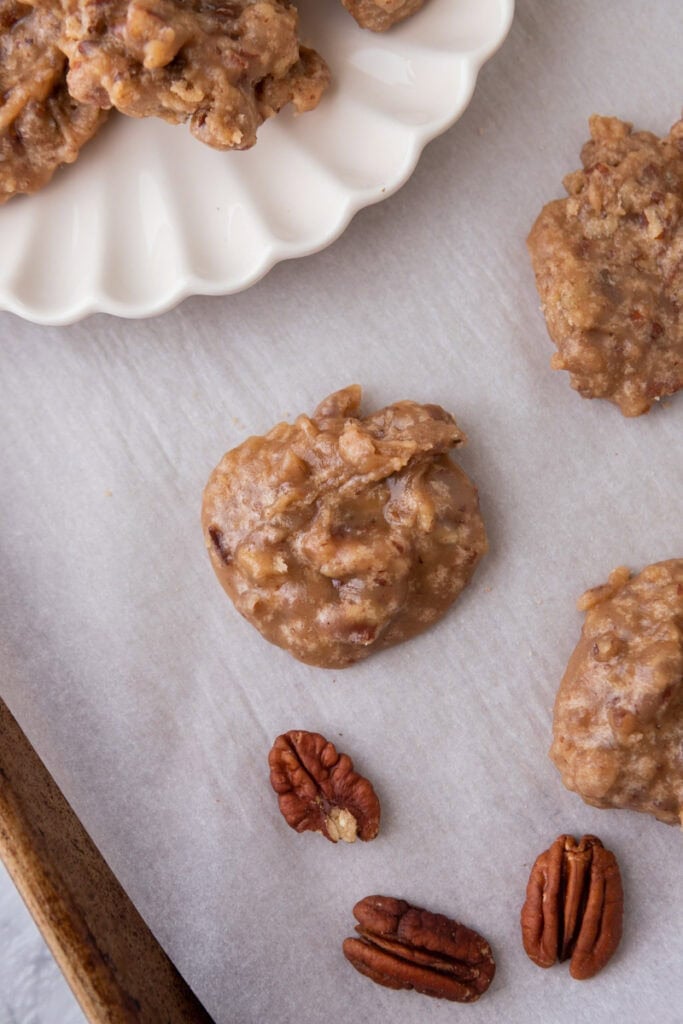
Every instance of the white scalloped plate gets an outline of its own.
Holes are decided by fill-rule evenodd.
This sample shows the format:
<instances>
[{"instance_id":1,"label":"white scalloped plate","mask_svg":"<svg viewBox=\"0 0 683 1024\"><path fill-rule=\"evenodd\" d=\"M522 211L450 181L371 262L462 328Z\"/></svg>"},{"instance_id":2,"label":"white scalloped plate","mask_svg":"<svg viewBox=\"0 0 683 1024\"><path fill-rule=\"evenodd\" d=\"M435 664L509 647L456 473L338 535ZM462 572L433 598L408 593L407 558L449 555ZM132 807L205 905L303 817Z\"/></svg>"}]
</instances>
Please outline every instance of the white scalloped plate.
<instances>
[{"instance_id":1,"label":"white scalloped plate","mask_svg":"<svg viewBox=\"0 0 683 1024\"><path fill-rule=\"evenodd\" d=\"M504 40L512 20L515 0L430 0L420 13L382 36L360 30L336 0L301 0L302 35L324 55L332 70L334 85L316 111L297 117L286 111L262 126L257 147L246 153L219 153L199 144L186 130L151 119L142 121L113 116L72 167L64 168L41 194L14 199L0 209L0 307L41 324L66 324L100 311L127 317L158 315L191 294L231 294L254 284L278 261L318 251L338 237L358 210L386 197L407 181L425 144L454 122L469 103L480 67Z\"/></svg>"}]
</instances>

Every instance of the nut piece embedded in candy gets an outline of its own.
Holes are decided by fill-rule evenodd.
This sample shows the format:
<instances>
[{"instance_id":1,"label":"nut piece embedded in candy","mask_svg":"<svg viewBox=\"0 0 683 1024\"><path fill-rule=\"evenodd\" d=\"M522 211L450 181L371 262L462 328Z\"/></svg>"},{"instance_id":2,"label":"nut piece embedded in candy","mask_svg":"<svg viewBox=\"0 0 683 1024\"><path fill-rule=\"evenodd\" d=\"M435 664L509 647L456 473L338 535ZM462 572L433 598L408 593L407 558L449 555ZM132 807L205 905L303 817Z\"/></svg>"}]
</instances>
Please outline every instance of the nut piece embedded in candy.
<instances>
[{"instance_id":1,"label":"nut piece embedded in candy","mask_svg":"<svg viewBox=\"0 0 683 1024\"><path fill-rule=\"evenodd\" d=\"M355 969L380 985L396 989L412 989L423 994L456 1002L475 1002L488 988L495 974L495 963L489 943L476 932L445 916L414 907L403 900L381 896L369 896L357 903L352 912L359 923L356 928L360 938L347 938L343 944L343 954Z\"/></svg>"},{"instance_id":2,"label":"nut piece embedded in candy","mask_svg":"<svg viewBox=\"0 0 683 1024\"><path fill-rule=\"evenodd\" d=\"M204 495L202 517L205 540L215 573L239 612L269 640L305 663L328 668L344 667L420 633L441 617L468 583L487 544L475 486L447 454L466 439L451 415L438 406L401 401L364 417L359 415L361 388L352 385L324 399L311 417L301 414L293 424L281 423L263 437L252 437L225 455L208 480Z\"/></svg>"},{"instance_id":3,"label":"nut piece embedded in candy","mask_svg":"<svg viewBox=\"0 0 683 1024\"><path fill-rule=\"evenodd\" d=\"M376 32L383 32L419 11L427 0L341 0L344 6L354 18L361 27Z\"/></svg>"},{"instance_id":4,"label":"nut piece embedded in candy","mask_svg":"<svg viewBox=\"0 0 683 1024\"><path fill-rule=\"evenodd\" d=\"M319 734L300 730L285 733L276 739L269 755L271 785L277 794L280 810L288 824L299 833L309 830L320 833L335 844L340 839L346 842L354 842L357 837L366 842L373 839L378 835L380 819L380 804L371 783L356 772L348 755L338 753L334 745Z\"/></svg>"},{"instance_id":5,"label":"nut piece embedded in candy","mask_svg":"<svg viewBox=\"0 0 683 1024\"><path fill-rule=\"evenodd\" d=\"M619 868L614 854L606 850L596 836L585 835L577 844L572 836L562 834L535 862L530 875L525 902L521 912L521 925L524 948L530 959L539 966L546 968L570 958L570 975L577 980L588 980L603 968L616 950L622 935L623 893Z\"/></svg>"},{"instance_id":6,"label":"nut piece embedded in candy","mask_svg":"<svg viewBox=\"0 0 683 1024\"><path fill-rule=\"evenodd\" d=\"M683 824L683 577L683 558L652 564L633 578L626 567L613 571L608 583L587 592L579 601L579 608L587 613L581 636L569 662L557 694L553 722L553 742L549 752L567 788L578 793L589 804L603 808L624 808L648 813L669 824Z\"/></svg>"}]
</instances>

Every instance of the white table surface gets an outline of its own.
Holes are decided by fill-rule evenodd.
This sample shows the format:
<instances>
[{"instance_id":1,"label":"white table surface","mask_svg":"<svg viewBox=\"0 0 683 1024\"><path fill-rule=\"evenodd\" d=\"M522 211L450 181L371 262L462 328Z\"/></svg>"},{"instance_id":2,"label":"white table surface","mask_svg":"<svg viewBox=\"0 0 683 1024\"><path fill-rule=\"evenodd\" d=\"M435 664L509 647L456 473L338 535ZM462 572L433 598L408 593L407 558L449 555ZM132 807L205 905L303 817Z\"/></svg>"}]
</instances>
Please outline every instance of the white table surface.
<instances>
[{"instance_id":1,"label":"white table surface","mask_svg":"<svg viewBox=\"0 0 683 1024\"><path fill-rule=\"evenodd\" d=\"M0 434L3 438L0 551L0 690L144 915L220 1023L273 1020L277 997L269 983L282 965L292 982L280 1019L316 1024L334 997L336 1021L361 1019L446 1021L461 1011L413 995L383 992L344 971L328 943L350 934L352 902L380 886L392 865L391 891L455 913L487 934L500 954L499 976L486 1000L464 1011L473 1022L590 1022L611 1019L681 1024L683 999L680 836L644 816L595 811L564 791L546 756L553 694L579 627L574 598L625 560L634 567L681 554L683 395L641 421L627 422L608 404L583 402L548 365L552 350L540 318L523 239L542 202L560 193L560 176L575 166L590 112L614 113L662 134L679 114L683 95L681 0L519 0L515 24L503 49L483 71L473 102L459 124L428 147L409 183L394 197L359 214L341 239L321 254L278 266L249 292L225 299L192 299L156 321L127 322L99 316L67 329L40 328L0 313ZM417 642L329 683L259 642L230 611L203 560L194 520L203 480L224 449L354 379L367 385L370 402L412 397L452 407L471 438L462 462L480 487L493 548L479 581L454 619ZM236 733L265 744L309 706L316 724L343 732L350 751L376 775L388 799L387 836L364 849L339 850L314 838L283 835L265 788L256 802L264 821L238 817L237 833L216 813L235 796L221 769L205 774L227 744L216 723L228 711ZM520 953L515 921L529 863L558 831L598 831L621 855L630 900L625 941L612 967L588 986L576 986L561 972L537 972ZM387 765L392 736L378 744L378 730L395 728L387 675L406 713L429 718L432 701L453 730L454 772L479 771L482 804L464 789L447 809L448 844L430 846L431 868L418 856L442 821L437 759L449 746L439 735L421 749L423 778L397 779ZM298 913L324 936L303 953L264 934L265 972L246 907L228 938L203 927L213 908L195 873L210 877L222 899L240 901L262 883L252 914L257 927L270 907L284 937ZM242 650L246 671L283 682L262 721L254 690L227 697L220 682ZM71 1021L66 1008L49 1016L26 993L32 982L18 969L5 980L19 1024ZM343 980L336 998L323 987L317 1003L303 989L315 969ZM195 771L207 778L194 806L176 807L172 797ZM481 751L466 746L490 711L501 717ZM466 695L454 705L446 677L457 669ZM293 880L288 892L257 873L267 870ZM154 744L170 751L166 776L158 772ZM169 713L155 717L162 677ZM443 648L454 629L456 668ZM216 865L212 844L225 847L225 864ZM528 448L535 449L538 472L529 472ZM575 524L592 511L594 530ZM170 884L181 866L187 885ZM261 771L260 748L248 768Z\"/></svg>"},{"instance_id":2,"label":"white table surface","mask_svg":"<svg viewBox=\"0 0 683 1024\"><path fill-rule=\"evenodd\" d=\"M84 1024L85 1018L76 1001L4 867L0 861L0 996L0 1021L4 1024Z\"/></svg>"}]
</instances>

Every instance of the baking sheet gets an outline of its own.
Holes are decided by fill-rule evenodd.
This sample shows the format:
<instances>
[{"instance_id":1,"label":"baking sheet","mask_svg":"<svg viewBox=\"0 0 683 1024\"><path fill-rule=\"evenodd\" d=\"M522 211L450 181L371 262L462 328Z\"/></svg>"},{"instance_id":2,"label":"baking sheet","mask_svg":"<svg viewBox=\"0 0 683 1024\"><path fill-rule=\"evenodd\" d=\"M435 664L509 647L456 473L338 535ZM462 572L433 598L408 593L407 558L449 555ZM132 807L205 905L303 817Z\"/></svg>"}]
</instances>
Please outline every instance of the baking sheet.
<instances>
[{"instance_id":1,"label":"baking sheet","mask_svg":"<svg viewBox=\"0 0 683 1024\"><path fill-rule=\"evenodd\" d=\"M547 756L553 695L581 625L574 598L620 563L634 567L683 554L682 396L632 422L605 403L581 401L547 365L551 354L522 241L542 201L560 193L560 175L575 166L590 112L616 113L662 133L679 113L682 94L679 0L662 0L643 16L641 4L521 0L510 39L483 75L471 108L455 129L429 147L413 179L395 198L361 215L330 251L278 268L250 293L224 300L192 300L162 319L132 325L101 316L70 329L38 329L7 315L0 317L1 381L0 687L3 695L155 933L218 1022L436 1021L462 1013L474 1022L681 1021L683 941L679 832L642 815L591 809L564 789ZM492 549L453 612L426 635L341 673L307 668L265 642L234 612L213 577L198 525L204 479L227 447L315 405L326 393L353 380L364 383L367 409L403 397L440 403L455 413L470 439L458 460L478 484ZM522 953L517 918L534 857L562 832L596 832L620 858L627 897L624 941L609 968L588 984L574 983L565 969L539 971ZM490 939L499 964L494 985L480 1002L466 1009L376 987L353 971L340 954L356 899L375 892L396 895L474 926ZM267 751L278 732L298 727L324 732L372 779L383 803L383 826L375 843L341 847L286 828L267 780Z\"/></svg>"}]
</instances>

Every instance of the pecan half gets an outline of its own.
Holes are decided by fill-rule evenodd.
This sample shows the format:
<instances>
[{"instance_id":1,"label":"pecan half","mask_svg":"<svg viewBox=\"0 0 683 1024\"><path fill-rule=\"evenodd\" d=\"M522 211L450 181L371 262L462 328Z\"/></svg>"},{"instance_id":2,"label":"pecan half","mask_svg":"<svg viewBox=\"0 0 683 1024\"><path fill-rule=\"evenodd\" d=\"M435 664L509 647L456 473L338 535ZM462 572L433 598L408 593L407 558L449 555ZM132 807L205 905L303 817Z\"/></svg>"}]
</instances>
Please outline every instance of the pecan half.
<instances>
[{"instance_id":1,"label":"pecan half","mask_svg":"<svg viewBox=\"0 0 683 1024\"><path fill-rule=\"evenodd\" d=\"M277 738L269 754L270 776L271 785L278 795L280 810L288 824L298 832L309 830L321 833L335 844L339 839L353 843L357 837L365 841L374 839L378 835L380 819L380 804L371 783L355 771L351 759L345 754L338 754L334 745L319 734L299 730L285 733Z\"/></svg>"},{"instance_id":2,"label":"pecan half","mask_svg":"<svg viewBox=\"0 0 683 1024\"><path fill-rule=\"evenodd\" d=\"M445 916L414 907L402 900L380 896L369 896L357 903L353 912L359 923L355 928L361 938L347 938L343 944L343 954L357 970L382 986L397 989L413 989L423 994L458 1002L474 1002L489 988L495 972L495 963L489 944L476 932Z\"/></svg>"},{"instance_id":3,"label":"pecan half","mask_svg":"<svg viewBox=\"0 0 683 1024\"><path fill-rule=\"evenodd\" d=\"M613 853L605 849L597 837L585 834L577 845L572 835L561 835L534 863L527 887L526 900L521 912L521 925L524 948L530 958L542 968L570 958L570 975L577 980L587 980L603 968L616 950L622 935L623 891L618 863Z\"/></svg>"}]
</instances>

